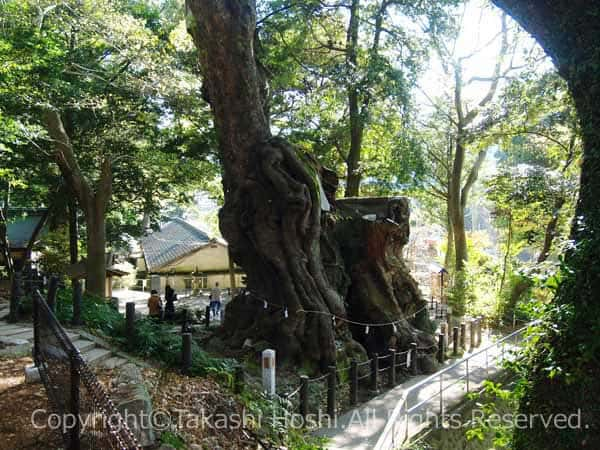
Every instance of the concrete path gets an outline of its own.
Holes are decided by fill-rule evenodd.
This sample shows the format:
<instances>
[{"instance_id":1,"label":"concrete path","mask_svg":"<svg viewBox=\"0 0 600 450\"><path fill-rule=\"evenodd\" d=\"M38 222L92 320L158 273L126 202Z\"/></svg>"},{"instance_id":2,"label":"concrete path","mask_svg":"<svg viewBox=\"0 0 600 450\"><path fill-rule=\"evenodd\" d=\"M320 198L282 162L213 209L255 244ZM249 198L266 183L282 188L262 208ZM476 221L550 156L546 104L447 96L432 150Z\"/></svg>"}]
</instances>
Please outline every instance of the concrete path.
<instances>
[{"instance_id":1,"label":"concrete path","mask_svg":"<svg viewBox=\"0 0 600 450\"><path fill-rule=\"evenodd\" d=\"M136 306L136 312L140 312L143 316L148 314L148 309L147 302L150 295L149 292L144 292L133 290L122 289L113 291L113 297L119 298L119 312L125 314L126 302L134 302ZM178 294L178 299L174 306L178 309L185 308L191 311L199 310L204 311L207 305L209 307L209 299L208 295L202 295L186 296ZM229 300L225 294L223 294L222 307L223 308Z\"/></svg>"},{"instance_id":2,"label":"concrete path","mask_svg":"<svg viewBox=\"0 0 600 450\"><path fill-rule=\"evenodd\" d=\"M419 375L363 404L357 408L342 415L330 426L319 429L315 434L329 439L326 448L334 450L348 450L373 449L398 403L409 388L427 379L431 375ZM436 419L440 412L440 377L435 377L408 394L407 405L409 409L413 408L410 414L408 424L408 435L413 436L424 427L428 426L428 422ZM440 371L460 361L464 361L443 375L442 381L444 413L462 402L467 392L466 383L464 379L466 368L465 358L469 357L471 353L466 353L461 360L448 360ZM486 352L472 358L469 362L469 391L473 392L482 385L483 381L498 373L500 369L495 357L500 355L501 350L496 349L488 352L486 365ZM406 432L406 415L402 414L396 426L399 433L403 436ZM487 336L483 340L482 344L475 352L488 346L491 342ZM510 349L507 344L506 353Z\"/></svg>"}]
</instances>

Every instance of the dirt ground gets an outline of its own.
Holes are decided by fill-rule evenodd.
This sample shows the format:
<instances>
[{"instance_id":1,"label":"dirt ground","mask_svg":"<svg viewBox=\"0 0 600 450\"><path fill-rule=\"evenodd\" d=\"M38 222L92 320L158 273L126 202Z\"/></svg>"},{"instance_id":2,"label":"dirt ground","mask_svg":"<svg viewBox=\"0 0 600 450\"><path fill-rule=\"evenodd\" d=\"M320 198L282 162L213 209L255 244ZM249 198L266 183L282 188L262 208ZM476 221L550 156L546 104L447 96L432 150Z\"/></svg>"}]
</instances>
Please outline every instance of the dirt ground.
<instances>
[{"instance_id":1,"label":"dirt ground","mask_svg":"<svg viewBox=\"0 0 600 450\"><path fill-rule=\"evenodd\" d=\"M44 388L41 383L25 384L24 366L32 364L32 359L28 357L12 359L0 359L0 411L2 415L0 422L0 450L52 450L61 448L62 444L58 435L46 428L36 429L31 422L34 411L41 409L49 411L50 409ZM37 413L34 418L37 425L47 423L48 413Z\"/></svg>"}]
</instances>

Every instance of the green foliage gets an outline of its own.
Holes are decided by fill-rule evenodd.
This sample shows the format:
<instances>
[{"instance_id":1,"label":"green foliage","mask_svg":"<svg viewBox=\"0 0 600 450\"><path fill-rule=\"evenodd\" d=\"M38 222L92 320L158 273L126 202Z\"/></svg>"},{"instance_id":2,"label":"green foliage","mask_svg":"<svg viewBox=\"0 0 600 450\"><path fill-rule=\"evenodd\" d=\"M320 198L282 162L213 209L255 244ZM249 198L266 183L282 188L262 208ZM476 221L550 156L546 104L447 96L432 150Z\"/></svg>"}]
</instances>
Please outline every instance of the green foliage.
<instances>
[{"instance_id":1,"label":"green foliage","mask_svg":"<svg viewBox=\"0 0 600 450\"><path fill-rule=\"evenodd\" d=\"M240 396L240 400L248 410L248 416L262 419L260 423L260 427L257 431L261 437L277 445L283 445L290 449L299 450L325 450L326 438L319 437L306 433L305 430L296 428L285 422L287 417L296 411L291 411L291 405L279 397L271 398L264 393L253 390L246 390Z\"/></svg>"},{"instance_id":2,"label":"green foliage","mask_svg":"<svg viewBox=\"0 0 600 450\"><path fill-rule=\"evenodd\" d=\"M174 448L178 450L184 450L188 447L186 447L184 439L177 434L170 431L165 431L161 433L160 442L165 445L169 445Z\"/></svg>"},{"instance_id":3,"label":"green foliage","mask_svg":"<svg viewBox=\"0 0 600 450\"><path fill-rule=\"evenodd\" d=\"M46 233L43 237L43 244L39 246L40 255L39 262L42 269L45 273L62 274L66 273L66 269L70 266L69 247L69 240L68 227L64 225Z\"/></svg>"},{"instance_id":4,"label":"green foliage","mask_svg":"<svg viewBox=\"0 0 600 450\"><path fill-rule=\"evenodd\" d=\"M182 340L180 334L173 332L173 327L157 322L153 319L145 317L135 322L135 332L133 338L126 337L125 319L121 314L102 298L92 296L86 293L82 302L82 318L85 326L95 333L100 334L104 337L110 339L126 351L143 358L157 360L169 367L176 369L180 367L182 350ZM192 346L192 366L189 374L197 376L214 376L228 386L232 386L234 361L212 357L205 352L194 342ZM58 290L56 315L60 322L67 323L72 320L72 291L68 289Z\"/></svg>"}]
</instances>

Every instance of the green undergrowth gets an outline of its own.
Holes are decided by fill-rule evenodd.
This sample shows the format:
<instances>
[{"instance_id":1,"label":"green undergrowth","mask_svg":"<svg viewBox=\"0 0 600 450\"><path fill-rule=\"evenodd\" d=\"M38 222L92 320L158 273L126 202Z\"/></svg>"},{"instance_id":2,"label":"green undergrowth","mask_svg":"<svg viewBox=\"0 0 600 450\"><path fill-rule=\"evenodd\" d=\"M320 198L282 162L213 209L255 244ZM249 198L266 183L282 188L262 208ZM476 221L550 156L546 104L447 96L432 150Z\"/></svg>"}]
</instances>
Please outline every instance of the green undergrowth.
<instances>
[{"instance_id":1,"label":"green undergrowth","mask_svg":"<svg viewBox=\"0 0 600 450\"><path fill-rule=\"evenodd\" d=\"M182 341L180 334L172 332L172 326L157 322L151 318L145 317L136 321L134 335L130 337L126 336L125 317L103 299L84 293L81 314L84 325L90 332L113 342L122 350L139 357L158 361L167 367L178 369L181 363ZM190 375L195 376L206 376L210 375L230 386L233 382L233 370L236 364L233 360L215 357L210 355L193 342L192 347L192 363ZM72 302L72 292L70 288L60 289L57 296L56 313L57 318L63 325L71 322L73 317ZM31 310L31 300L27 299L23 302L22 311Z\"/></svg>"}]
</instances>

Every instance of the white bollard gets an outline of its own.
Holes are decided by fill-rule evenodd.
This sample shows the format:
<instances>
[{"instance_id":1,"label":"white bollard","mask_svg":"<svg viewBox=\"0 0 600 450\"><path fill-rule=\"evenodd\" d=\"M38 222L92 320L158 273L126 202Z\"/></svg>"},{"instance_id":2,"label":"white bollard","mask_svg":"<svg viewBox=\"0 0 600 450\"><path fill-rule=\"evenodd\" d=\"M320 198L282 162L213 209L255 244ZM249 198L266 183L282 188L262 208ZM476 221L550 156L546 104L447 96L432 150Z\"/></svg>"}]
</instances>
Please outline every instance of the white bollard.
<instances>
[{"instance_id":1,"label":"white bollard","mask_svg":"<svg viewBox=\"0 0 600 450\"><path fill-rule=\"evenodd\" d=\"M25 367L25 379L26 383L36 383L41 381L39 370L36 366L32 365Z\"/></svg>"},{"instance_id":2,"label":"white bollard","mask_svg":"<svg viewBox=\"0 0 600 450\"><path fill-rule=\"evenodd\" d=\"M267 349L262 352L262 382L264 391L270 396L274 396L276 392L276 379L275 381L276 371L275 367L276 361L276 354L275 350L271 349Z\"/></svg>"}]
</instances>

